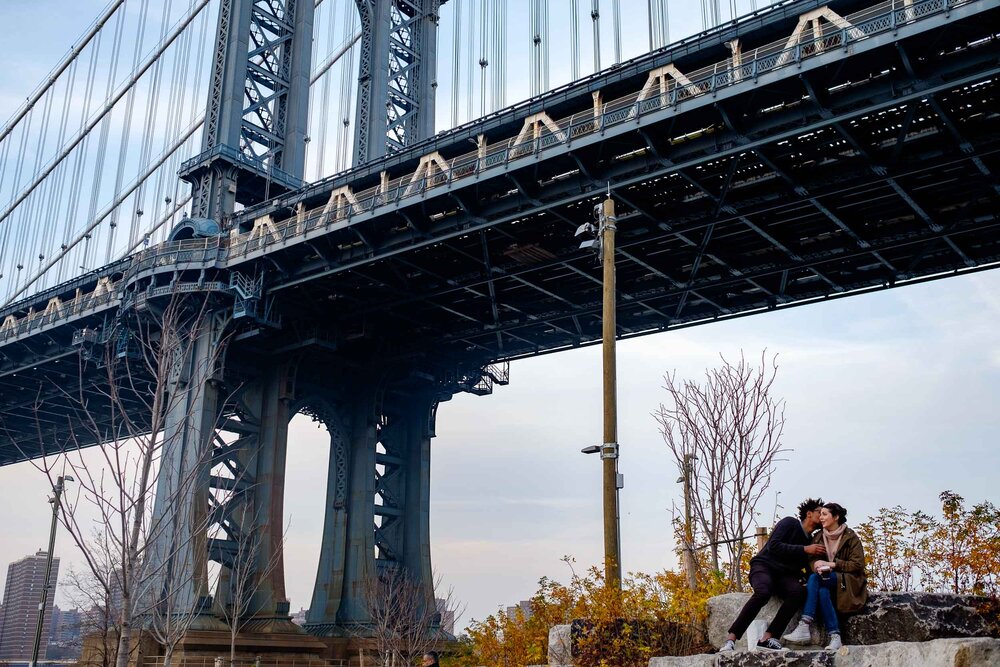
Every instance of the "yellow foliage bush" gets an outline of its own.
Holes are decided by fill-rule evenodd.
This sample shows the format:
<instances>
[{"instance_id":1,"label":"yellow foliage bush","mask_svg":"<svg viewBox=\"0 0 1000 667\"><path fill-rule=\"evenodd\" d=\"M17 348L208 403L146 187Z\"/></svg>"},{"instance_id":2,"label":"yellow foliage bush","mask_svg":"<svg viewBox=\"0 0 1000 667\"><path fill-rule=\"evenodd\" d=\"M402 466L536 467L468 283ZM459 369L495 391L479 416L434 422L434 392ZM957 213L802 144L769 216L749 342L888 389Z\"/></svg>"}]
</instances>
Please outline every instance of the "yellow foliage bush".
<instances>
[{"instance_id":1,"label":"yellow foliage bush","mask_svg":"<svg viewBox=\"0 0 1000 667\"><path fill-rule=\"evenodd\" d=\"M540 580L538 590L531 600L531 613L527 618L519 607L511 617L502 610L480 621L473 620L467 631L472 650L449 661L448 667L469 667L476 665L495 667L522 667L547 663L549 627L578 621L574 633L574 653L577 663L585 667L644 667L653 655L681 655L702 652L708 649L704 634L707 599L730 590L729 582L720 574L704 577L696 590L688 590L684 575L673 570L654 574L632 573L624 578L621 591L605 586L603 572L593 566L580 575L573 568L573 559L564 558L572 570L568 586L546 577Z\"/></svg>"}]
</instances>

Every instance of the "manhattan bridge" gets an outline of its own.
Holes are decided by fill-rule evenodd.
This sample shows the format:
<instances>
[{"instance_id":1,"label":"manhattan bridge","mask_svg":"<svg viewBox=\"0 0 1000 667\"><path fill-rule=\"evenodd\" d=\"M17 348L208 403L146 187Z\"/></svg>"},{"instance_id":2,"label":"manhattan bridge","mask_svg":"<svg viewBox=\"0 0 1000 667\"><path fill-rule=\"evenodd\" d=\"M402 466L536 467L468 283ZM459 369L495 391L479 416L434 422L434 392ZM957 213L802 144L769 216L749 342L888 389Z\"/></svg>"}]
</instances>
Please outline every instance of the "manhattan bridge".
<instances>
[{"instance_id":1,"label":"manhattan bridge","mask_svg":"<svg viewBox=\"0 0 1000 667\"><path fill-rule=\"evenodd\" d=\"M516 4L492 0L195 0L159 3L113 0L0 133L0 466L42 457L58 448L98 446L117 416L93 407L84 420L76 400L96 406L107 378L104 348L126 358L179 294L198 300L198 328L172 359L163 390L180 398L167 412L155 518L182 506L185 517L207 516L221 531L174 523L151 552L191 571L184 600L212 615L207 567L236 571L248 559L261 578L248 631L300 633L302 642L352 637L371 620L362 595L364 579L385 568L405 568L432 593L429 529L430 457L437 405L462 391L484 396L508 381L509 361L595 343L601 339L601 270L575 233L607 195L617 204L618 337L632 337L987 269L1000 262L999 0L783 0L726 21L717 1L702 1L704 31L670 43L666 1L525 2L527 21L513 20ZM322 550L304 631L291 627L280 559L287 422L302 412L329 431L330 451ZM530 98L508 105L509 48L527 50ZM622 59L622 6L645 14L644 54ZM555 33L567 41L571 83L550 88ZM139 377L125 401L140 413L156 377ZM164 490L188 474L199 481L180 499ZM263 535L250 554L238 547L247 534ZM451 128L436 132L435 118L449 115Z\"/></svg>"}]
</instances>

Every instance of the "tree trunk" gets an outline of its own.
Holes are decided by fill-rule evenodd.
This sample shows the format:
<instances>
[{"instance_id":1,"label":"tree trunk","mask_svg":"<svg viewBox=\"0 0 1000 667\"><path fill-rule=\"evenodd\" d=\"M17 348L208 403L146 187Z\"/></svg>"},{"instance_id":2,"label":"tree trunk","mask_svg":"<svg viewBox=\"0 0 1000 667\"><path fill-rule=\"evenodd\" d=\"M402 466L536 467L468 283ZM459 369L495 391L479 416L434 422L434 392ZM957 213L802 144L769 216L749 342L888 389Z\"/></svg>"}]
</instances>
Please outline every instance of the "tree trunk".
<instances>
[{"instance_id":1,"label":"tree trunk","mask_svg":"<svg viewBox=\"0 0 1000 667\"><path fill-rule=\"evenodd\" d=\"M122 598L122 619L116 658L116 667L128 667L128 660L130 651L131 635L131 622L130 613L126 610L131 607L130 600L130 596L126 594Z\"/></svg>"},{"instance_id":2,"label":"tree trunk","mask_svg":"<svg viewBox=\"0 0 1000 667\"><path fill-rule=\"evenodd\" d=\"M139 492L128 539L128 549L122 572L122 587L123 591L121 616L122 620L116 667L128 667L131 637L132 613L131 592L138 559L138 554L149 484L149 480L155 449L155 439L158 433L157 428L149 435L143 455L142 470L138 487ZM155 408L158 404L158 398L154 403Z\"/></svg>"}]
</instances>

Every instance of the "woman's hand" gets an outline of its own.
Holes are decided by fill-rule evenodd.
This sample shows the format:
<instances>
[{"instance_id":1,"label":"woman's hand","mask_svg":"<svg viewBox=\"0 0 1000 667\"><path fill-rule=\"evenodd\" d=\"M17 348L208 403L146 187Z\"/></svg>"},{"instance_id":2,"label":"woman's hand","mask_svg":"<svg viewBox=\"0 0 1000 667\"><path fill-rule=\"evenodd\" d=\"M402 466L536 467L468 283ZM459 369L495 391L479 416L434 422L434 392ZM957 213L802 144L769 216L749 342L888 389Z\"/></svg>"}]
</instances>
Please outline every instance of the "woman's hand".
<instances>
[{"instance_id":1,"label":"woman's hand","mask_svg":"<svg viewBox=\"0 0 1000 667\"><path fill-rule=\"evenodd\" d=\"M816 560L813 565L813 569L817 574L821 574L821 570L827 569L831 570L835 568L835 564L829 561L821 560Z\"/></svg>"}]
</instances>

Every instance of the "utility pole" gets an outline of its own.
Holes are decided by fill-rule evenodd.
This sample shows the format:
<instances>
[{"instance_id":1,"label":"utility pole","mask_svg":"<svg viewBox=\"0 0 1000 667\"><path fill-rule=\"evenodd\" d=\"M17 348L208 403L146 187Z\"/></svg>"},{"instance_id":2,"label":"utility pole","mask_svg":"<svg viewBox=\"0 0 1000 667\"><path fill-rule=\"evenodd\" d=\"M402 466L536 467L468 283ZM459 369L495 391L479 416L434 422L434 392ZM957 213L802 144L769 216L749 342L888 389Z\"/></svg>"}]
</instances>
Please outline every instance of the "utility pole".
<instances>
[{"instance_id":1,"label":"utility pole","mask_svg":"<svg viewBox=\"0 0 1000 667\"><path fill-rule=\"evenodd\" d=\"M73 477L60 475L53 489L54 496L48 500L52 506L52 514L45 572L39 605L32 653L29 667L36 667L40 650L40 645L48 594L58 518L65 481L75 481Z\"/></svg>"},{"instance_id":2,"label":"utility pole","mask_svg":"<svg viewBox=\"0 0 1000 667\"><path fill-rule=\"evenodd\" d=\"M604 434L601 455L603 466L603 497L606 585L621 589L621 562L619 512L618 496L619 492L617 426L616 339L616 286L615 243L616 221L614 201L609 197L603 202L600 218L601 253L603 265L603 378Z\"/></svg>"},{"instance_id":3,"label":"utility pole","mask_svg":"<svg viewBox=\"0 0 1000 667\"><path fill-rule=\"evenodd\" d=\"M697 586L694 552L691 501L691 479L696 458L693 453L684 454L683 465L683 474L684 520L684 540L682 558L689 589L694 590Z\"/></svg>"},{"instance_id":4,"label":"utility pole","mask_svg":"<svg viewBox=\"0 0 1000 667\"><path fill-rule=\"evenodd\" d=\"M600 453L603 471L603 514L605 561L605 580L606 586L621 590L621 566L619 492L623 485L623 479L617 468L619 449L617 438L616 334L616 293L615 246L616 219L614 202L610 197L610 187L607 199L594 207L594 216L598 223L597 229L590 221L581 225L576 232L577 236L596 233L596 239L587 240L580 244L580 249L597 249L603 269L602 349L603 357L603 444L585 447L581 451L587 454Z\"/></svg>"}]
</instances>

